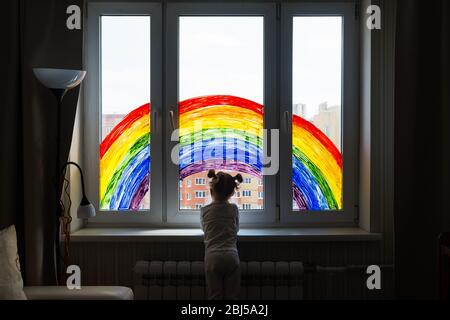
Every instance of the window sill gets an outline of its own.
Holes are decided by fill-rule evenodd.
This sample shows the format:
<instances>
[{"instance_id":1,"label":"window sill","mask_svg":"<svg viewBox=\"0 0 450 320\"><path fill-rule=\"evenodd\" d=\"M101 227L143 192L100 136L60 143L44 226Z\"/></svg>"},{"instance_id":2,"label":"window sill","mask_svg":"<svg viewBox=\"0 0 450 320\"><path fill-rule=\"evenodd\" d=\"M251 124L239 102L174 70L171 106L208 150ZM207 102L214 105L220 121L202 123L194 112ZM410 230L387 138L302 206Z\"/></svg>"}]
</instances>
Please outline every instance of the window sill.
<instances>
[{"instance_id":1,"label":"window sill","mask_svg":"<svg viewBox=\"0 0 450 320\"><path fill-rule=\"evenodd\" d=\"M244 228L239 231L238 237L240 242L270 241L289 242L316 242L339 241L376 241L381 239L381 234L377 233L371 233L358 228L270 228L248 229ZM171 242L201 242L203 239L203 232L199 229L169 229L129 228L86 228L77 231L71 234L71 241L74 242Z\"/></svg>"}]
</instances>

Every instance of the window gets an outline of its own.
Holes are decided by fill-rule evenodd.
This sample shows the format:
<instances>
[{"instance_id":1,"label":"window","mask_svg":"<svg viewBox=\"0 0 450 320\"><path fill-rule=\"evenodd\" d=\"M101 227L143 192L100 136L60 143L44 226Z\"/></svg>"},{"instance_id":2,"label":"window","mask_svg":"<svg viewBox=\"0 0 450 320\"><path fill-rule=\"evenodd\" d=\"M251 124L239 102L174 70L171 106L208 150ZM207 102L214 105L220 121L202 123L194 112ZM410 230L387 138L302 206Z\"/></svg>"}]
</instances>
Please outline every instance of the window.
<instances>
[{"instance_id":1,"label":"window","mask_svg":"<svg viewBox=\"0 0 450 320\"><path fill-rule=\"evenodd\" d=\"M198 198L205 198L206 196L206 192L204 191L196 191L195 193L195 197Z\"/></svg>"},{"instance_id":2,"label":"window","mask_svg":"<svg viewBox=\"0 0 450 320\"><path fill-rule=\"evenodd\" d=\"M144 210L150 208L150 73L150 16L102 16L100 19L101 39L101 109L102 113L101 122L102 131L100 149L100 210ZM137 85L129 86L134 80L138 80ZM136 37L128 37L131 32Z\"/></svg>"},{"instance_id":3,"label":"window","mask_svg":"<svg viewBox=\"0 0 450 320\"><path fill-rule=\"evenodd\" d=\"M242 192L242 196L245 197L250 197L252 196L252 192L249 190L243 190Z\"/></svg>"},{"instance_id":4,"label":"window","mask_svg":"<svg viewBox=\"0 0 450 320\"><path fill-rule=\"evenodd\" d=\"M85 109L86 128L85 133L85 163L89 164L87 171L87 191L98 212L97 216L89 221L98 222L161 222L162 194L159 184L162 178L161 150L158 145L162 142L161 132L153 125L157 122L153 115L161 112L161 55L156 49L161 43L161 7L155 4L113 4L89 3L89 9L87 43L89 43L86 58L89 75L86 80L87 105L98 107Z\"/></svg>"},{"instance_id":5,"label":"window","mask_svg":"<svg viewBox=\"0 0 450 320\"><path fill-rule=\"evenodd\" d=\"M281 189L282 220L288 222L344 222L352 223L355 218L356 173L358 166L356 151L358 143L355 139L357 135L357 70L355 60L357 49L357 22L354 18L352 4L335 3L310 5L304 4L290 4L283 7L282 20L283 37L282 44L284 51L285 62L282 69L283 105L292 107L281 110L285 121L289 122L282 134L282 138L281 177L282 184ZM291 163L289 172L284 164ZM286 158L290 153L291 159Z\"/></svg>"},{"instance_id":6,"label":"window","mask_svg":"<svg viewBox=\"0 0 450 320\"><path fill-rule=\"evenodd\" d=\"M274 127L275 113L275 55L273 51L275 43L274 31L276 10L274 4L200 4L202 5L168 3L166 24L167 56L166 88L168 111L167 123L168 129L167 134L171 135L174 129L178 129L178 136L167 145L166 155L173 157L173 147L179 147L177 164L171 163L166 164L168 190L173 190L167 197L167 213L169 222L194 222L198 220L198 211L188 208L189 203L183 201L175 201L173 194L184 192L184 184L177 188L176 181L191 179L205 179L205 184L195 186L195 191L206 191L205 204L209 201L209 186L206 182L208 170L224 171L233 175L240 173L247 182L253 178L262 180L260 190L272 190L276 187L275 176L263 177L263 158L265 154L264 127ZM250 200L260 206L244 207L235 194L231 200L243 210L241 222L266 222L275 220L275 189L268 198L258 199L256 192L251 193Z\"/></svg>"},{"instance_id":7,"label":"window","mask_svg":"<svg viewBox=\"0 0 450 320\"><path fill-rule=\"evenodd\" d=\"M205 185L206 183L206 179L202 178L196 178L195 180L195 184L198 185Z\"/></svg>"},{"instance_id":8,"label":"window","mask_svg":"<svg viewBox=\"0 0 450 320\"><path fill-rule=\"evenodd\" d=\"M198 183L206 180L206 174L209 169L221 170L234 175L241 172L246 182L251 181L250 175L261 176L262 138L264 108L263 103L264 80L263 73L263 29L264 24L263 17L247 16L179 16L179 93L180 155L179 178L182 180L191 178L196 180L196 185L204 185L204 191L210 188L204 183ZM227 48L227 41L233 43L233 49ZM179 209L185 209L181 201ZM182 186L178 192L183 192ZM231 201L236 202L235 197Z\"/></svg>"},{"instance_id":9,"label":"window","mask_svg":"<svg viewBox=\"0 0 450 320\"><path fill-rule=\"evenodd\" d=\"M209 169L243 175L243 183L230 200L240 208L240 223L318 224L327 223L353 224L357 213L358 143L359 136L358 117L358 22L354 16L354 3L220 3L167 3L164 13L159 3L89 2L86 61L89 71L86 83L85 131L87 191L99 213L92 222L154 222L198 225L200 208L211 201L207 173ZM278 148L278 143L267 129L279 129L279 173L267 176L267 157Z\"/></svg>"},{"instance_id":10,"label":"window","mask_svg":"<svg viewBox=\"0 0 450 320\"><path fill-rule=\"evenodd\" d=\"M341 140L342 70L342 26L343 18L339 16L293 16L292 87L293 110L292 115L292 151L293 209L317 211L324 210L342 210L342 169ZM333 134L327 136L325 129L329 126L333 126Z\"/></svg>"}]
</instances>

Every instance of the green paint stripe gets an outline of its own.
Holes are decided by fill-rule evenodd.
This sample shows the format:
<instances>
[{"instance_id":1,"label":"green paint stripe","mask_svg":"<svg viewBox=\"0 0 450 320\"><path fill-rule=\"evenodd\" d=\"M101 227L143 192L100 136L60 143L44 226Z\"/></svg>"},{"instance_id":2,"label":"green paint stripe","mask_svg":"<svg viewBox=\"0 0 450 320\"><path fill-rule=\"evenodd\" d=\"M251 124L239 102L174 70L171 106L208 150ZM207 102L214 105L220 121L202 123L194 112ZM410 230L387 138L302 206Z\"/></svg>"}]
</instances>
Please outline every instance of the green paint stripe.
<instances>
[{"instance_id":1,"label":"green paint stripe","mask_svg":"<svg viewBox=\"0 0 450 320\"><path fill-rule=\"evenodd\" d=\"M200 133L199 131L184 135L180 137L180 147L186 146L199 141L204 140L209 140L212 138L218 138L237 139L247 141L261 149L263 148L263 139L254 134L250 133L246 131L234 129L229 129L211 128L209 129L202 129Z\"/></svg>"}]
</instances>

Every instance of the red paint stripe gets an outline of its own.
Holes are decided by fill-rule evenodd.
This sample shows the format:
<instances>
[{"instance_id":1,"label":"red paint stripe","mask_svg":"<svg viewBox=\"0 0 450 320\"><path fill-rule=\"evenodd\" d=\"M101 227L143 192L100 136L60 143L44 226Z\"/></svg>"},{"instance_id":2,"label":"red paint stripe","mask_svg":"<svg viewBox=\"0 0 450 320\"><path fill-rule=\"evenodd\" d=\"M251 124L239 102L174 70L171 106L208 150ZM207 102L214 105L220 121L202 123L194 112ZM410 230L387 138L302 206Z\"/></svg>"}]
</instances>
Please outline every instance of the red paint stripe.
<instances>
[{"instance_id":1,"label":"red paint stripe","mask_svg":"<svg viewBox=\"0 0 450 320\"><path fill-rule=\"evenodd\" d=\"M318 128L308 121L296 115L293 115L293 125L303 128L315 137L332 155L336 161L340 168L342 168L342 156L340 152L336 147L332 141Z\"/></svg>"},{"instance_id":2,"label":"red paint stripe","mask_svg":"<svg viewBox=\"0 0 450 320\"><path fill-rule=\"evenodd\" d=\"M150 104L148 103L139 107L132 111L124 117L120 123L116 125L112 131L107 135L100 145L100 158L104 157L103 156L114 142L118 139L120 135L130 127L134 122L143 117L149 115L150 111Z\"/></svg>"},{"instance_id":3,"label":"red paint stripe","mask_svg":"<svg viewBox=\"0 0 450 320\"><path fill-rule=\"evenodd\" d=\"M182 101L179 104L179 113L180 115L187 112L204 107L208 106L221 105L227 105L239 107L243 108L248 109L261 115L263 114L263 106L257 103L250 100L238 97L226 95L214 95L210 96L206 96L193 98Z\"/></svg>"}]
</instances>

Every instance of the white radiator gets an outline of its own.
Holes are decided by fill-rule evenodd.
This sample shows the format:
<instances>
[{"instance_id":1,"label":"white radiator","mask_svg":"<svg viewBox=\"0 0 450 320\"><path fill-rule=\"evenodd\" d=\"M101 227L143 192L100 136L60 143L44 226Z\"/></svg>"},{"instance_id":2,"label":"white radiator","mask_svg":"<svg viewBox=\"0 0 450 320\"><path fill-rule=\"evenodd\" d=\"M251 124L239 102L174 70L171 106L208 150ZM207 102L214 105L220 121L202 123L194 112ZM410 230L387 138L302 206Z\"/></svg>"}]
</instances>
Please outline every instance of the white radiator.
<instances>
[{"instance_id":1,"label":"white radiator","mask_svg":"<svg viewBox=\"0 0 450 320\"><path fill-rule=\"evenodd\" d=\"M138 261L134 268L134 289L135 299L166 300L200 300L206 298L204 268L203 261ZM304 270L302 262L273 262L269 261L261 262L241 262L241 287L240 300L266 300L270 299L281 300L299 300L303 298L303 278Z\"/></svg>"}]
</instances>

